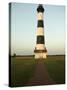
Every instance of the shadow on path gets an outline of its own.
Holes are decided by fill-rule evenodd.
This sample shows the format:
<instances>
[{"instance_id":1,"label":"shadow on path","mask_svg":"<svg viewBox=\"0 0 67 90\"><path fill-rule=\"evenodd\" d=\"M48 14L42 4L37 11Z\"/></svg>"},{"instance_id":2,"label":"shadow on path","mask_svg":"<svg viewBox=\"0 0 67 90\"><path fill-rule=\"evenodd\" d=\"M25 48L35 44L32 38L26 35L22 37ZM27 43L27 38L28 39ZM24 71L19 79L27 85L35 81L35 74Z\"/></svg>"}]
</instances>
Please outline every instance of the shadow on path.
<instances>
[{"instance_id":1,"label":"shadow on path","mask_svg":"<svg viewBox=\"0 0 67 90\"><path fill-rule=\"evenodd\" d=\"M36 64L36 68L34 74L34 75L29 81L26 85L28 86L41 85L47 85L56 84L50 77L48 73L46 65L43 60L39 59L40 60L37 60Z\"/></svg>"}]
</instances>

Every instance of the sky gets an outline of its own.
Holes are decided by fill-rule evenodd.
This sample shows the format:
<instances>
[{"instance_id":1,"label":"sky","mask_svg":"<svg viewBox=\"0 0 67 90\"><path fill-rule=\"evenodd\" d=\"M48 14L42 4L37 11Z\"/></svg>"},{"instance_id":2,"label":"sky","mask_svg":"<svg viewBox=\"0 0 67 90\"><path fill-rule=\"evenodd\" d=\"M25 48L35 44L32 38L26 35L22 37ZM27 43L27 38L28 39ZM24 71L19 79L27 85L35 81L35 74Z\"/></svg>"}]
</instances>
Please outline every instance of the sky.
<instances>
[{"instance_id":1,"label":"sky","mask_svg":"<svg viewBox=\"0 0 67 90\"><path fill-rule=\"evenodd\" d=\"M13 55L15 53L18 55L33 55L34 53L34 49L36 45L36 38L37 22L37 10L36 10L38 6L37 4L17 3L12 3L11 12L11 54ZM44 14L44 31L45 41L45 45L47 49L49 55L55 55L64 54L65 52L65 8L64 6L50 5L43 5L44 9L45 9Z\"/></svg>"}]
</instances>

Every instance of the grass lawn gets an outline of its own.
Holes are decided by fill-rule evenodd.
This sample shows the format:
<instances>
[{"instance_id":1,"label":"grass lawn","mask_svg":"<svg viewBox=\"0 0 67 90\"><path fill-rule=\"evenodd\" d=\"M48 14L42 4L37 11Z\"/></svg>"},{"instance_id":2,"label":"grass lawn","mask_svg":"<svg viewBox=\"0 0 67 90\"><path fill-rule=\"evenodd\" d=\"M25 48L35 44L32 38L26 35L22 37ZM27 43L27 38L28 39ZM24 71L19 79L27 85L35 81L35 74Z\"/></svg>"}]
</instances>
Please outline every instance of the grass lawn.
<instances>
[{"instance_id":1,"label":"grass lawn","mask_svg":"<svg viewBox=\"0 0 67 90\"><path fill-rule=\"evenodd\" d=\"M26 57L12 57L11 60L11 86L14 87L12 86L16 87L19 86L23 86L28 82L29 78L31 78L33 75L35 68L35 62L33 58L32 56L32 58L30 57L24 58Z\"/></svg>"},{"instance_id":2,"label":"grass lawn","mask_svg":"<svg viewBox=\"0 0 67 90\"><path fill-rule=\"evenodd\" d=\"M48 56L48 57L45 61L46 65L47 63L47 67L50 77L58 84L64 84L65 82L65 57L63 56Z\"/></svg>"},{"instance_id":3,"label":"grass lawn","mask_svg":"<svg viewBox=\"0 0 67 90\"><path fill-rule=\"evenodd\" d=\"M11 86L14 87L21 86L25 86L25 85L31 77L33 77L36 66L36 63L34 58L30 56L31 57L11 57ZM48 57L45 61L44 59L44 63L46 63L49 74L52 79L56 81L57 84L61 84L65 82L65 65L64 56L48 56Z\"/></svg>"}]
</instances>

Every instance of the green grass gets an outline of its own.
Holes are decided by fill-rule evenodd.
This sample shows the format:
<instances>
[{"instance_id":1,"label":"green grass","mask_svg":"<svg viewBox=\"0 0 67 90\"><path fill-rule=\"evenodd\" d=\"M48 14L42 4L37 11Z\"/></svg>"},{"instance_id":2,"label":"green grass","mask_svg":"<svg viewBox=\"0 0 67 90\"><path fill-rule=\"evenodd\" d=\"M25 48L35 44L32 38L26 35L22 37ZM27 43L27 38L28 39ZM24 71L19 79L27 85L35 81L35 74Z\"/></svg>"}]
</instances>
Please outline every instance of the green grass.
<instances>
[{"instance_id":1,"label":"green grass","mask_svg":"<svg viewBox=\"0 0 67 90\"><path fill-rule=\"evenodd\" d=\"M58 84L64 84L65 82L65 61L64 56L50 56L49 58L49 55L45 62L47 65L47 67L49 74L54 81Z\"/></svg>"},{"instance_id":2,"label":"green grass","mask_svg":"<svg viewBox=\"0 0 67 90\"><path fill-rule=\"evenodd\" d=\"M34 58L30 56L28 57L11 57L11 85L12 87L25 86L26 82L27 84L29 80L32 76L33 77L36 66L36 63ZM48 71L50 76L57 84L61 84L65 82L65 63L64 56L48 56L46 60L44 60L44 63L46 63Z\"/></svg>"},{"instance_id":3,"label":"green grass","mask_svg":"<svg viewBox=\"0 0 67 90\"><path fill-rule=\"evenodd\" d=\"M27 60L25 57L19 57L21 58L15 57L10 58L12 59L11 62L11 86L14 87L12 86L16 87L19 86L23 86L28 82L29 78L31 78L33 75L35 68L35 62L33 58L29 58L28 56Z\"/></svg>"}]
</instances>

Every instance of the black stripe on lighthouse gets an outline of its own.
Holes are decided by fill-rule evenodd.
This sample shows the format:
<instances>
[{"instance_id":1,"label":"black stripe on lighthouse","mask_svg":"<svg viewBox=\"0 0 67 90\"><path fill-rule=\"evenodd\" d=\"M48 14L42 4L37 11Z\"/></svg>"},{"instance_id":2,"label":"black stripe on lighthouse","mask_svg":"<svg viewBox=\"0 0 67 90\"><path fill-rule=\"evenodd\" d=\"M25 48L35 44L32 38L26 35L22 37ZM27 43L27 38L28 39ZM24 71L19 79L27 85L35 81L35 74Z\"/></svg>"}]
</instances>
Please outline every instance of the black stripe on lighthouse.
<instances>
[{"instance_id":1,"label":"black stripe on lighthouse","mask_svg":"<svg viewBox=\"0 0 67 90\"><path fill-rule=\"evenodd\" d=\"M37 38L37 44L44 44L44 36L38 35Z\"/></svg>"},{"instance_id":2,"label":"black stripe on lighthouse","mask_svg":"<svg viewBox=\"0 0 67 90\"><path fill-rule=\"evenodd\" d=\"M37 28L38 27L44 27L43 20L38 20Z\"/></svg>"}]
</instances>

